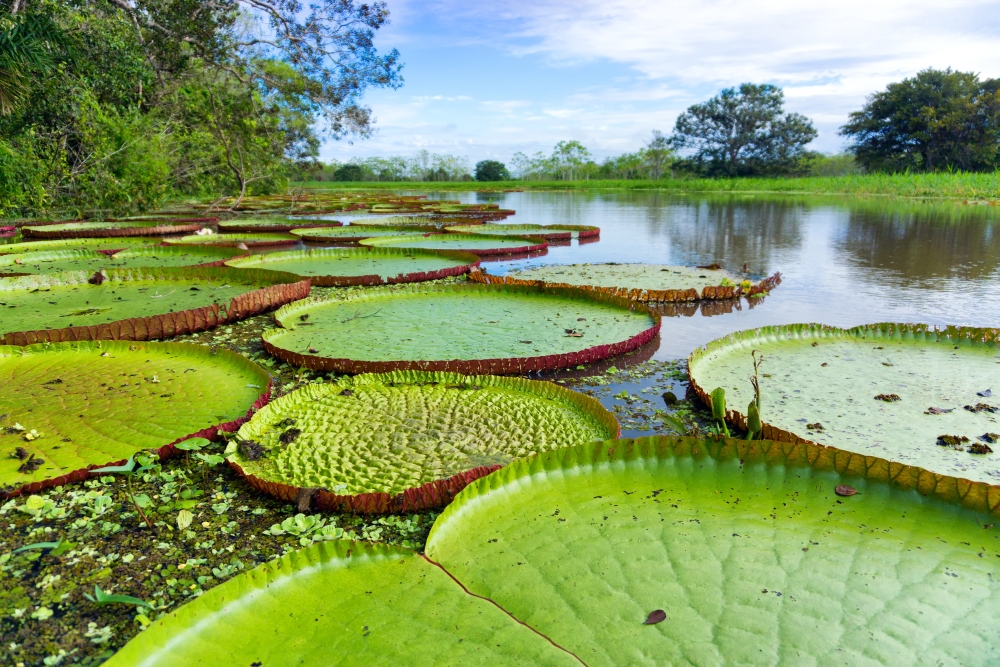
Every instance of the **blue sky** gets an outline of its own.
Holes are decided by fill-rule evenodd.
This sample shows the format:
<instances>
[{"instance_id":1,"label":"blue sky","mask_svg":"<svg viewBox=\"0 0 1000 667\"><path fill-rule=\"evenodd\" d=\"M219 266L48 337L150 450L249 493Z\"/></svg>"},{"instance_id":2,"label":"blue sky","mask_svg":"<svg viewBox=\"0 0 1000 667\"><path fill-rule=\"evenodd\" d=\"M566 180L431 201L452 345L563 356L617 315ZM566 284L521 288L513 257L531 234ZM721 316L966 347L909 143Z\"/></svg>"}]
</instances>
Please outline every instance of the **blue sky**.
<instances>
[{"instance_id":1,"label":"blue sky","mask_svg":"<svg viewBox=\"0 0 1000 667\"><path fill-rule=\"evenodd\" d=\"M489 158L507 161L515 151L549 153L557 140L578 139L598 158L638 149L654 128L669 133L678 114L691 104L712 97L719 89L746 81L778 84L786 91L786 109L810 116L821 134L811 147L831 153L840 150L844 143L836 130L870 93L927 67L969 70L991 77L1000 76L1000 0L903 1L897 0L763 0L755 2L728 0L497 0L493 2L442 0L388 0L393 21L377 37L379 49L399 48L404 64L402 89L372 91L365 97L376 117L377 132L369 139L324 143L321 159L414 154L420 150L466 156L472 162Z\"/></svg>"}]
</instances>

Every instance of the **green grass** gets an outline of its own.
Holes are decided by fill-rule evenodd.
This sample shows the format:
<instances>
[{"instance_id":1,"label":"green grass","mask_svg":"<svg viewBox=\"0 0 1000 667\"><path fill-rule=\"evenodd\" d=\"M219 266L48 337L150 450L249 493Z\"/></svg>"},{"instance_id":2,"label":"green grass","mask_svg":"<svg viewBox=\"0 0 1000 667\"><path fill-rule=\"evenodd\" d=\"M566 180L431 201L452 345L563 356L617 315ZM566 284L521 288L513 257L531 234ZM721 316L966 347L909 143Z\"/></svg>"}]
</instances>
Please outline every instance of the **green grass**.
<instances>
[{"instance_id":1,"label":"green grass","mask_svg":"<svg viewBox=\"0 0 1000 667\"><path fill-rule=\"evenodd\" d=\"M297 185L309 188L375 190L491 191L520 190L651 190L673 192L828 194L858 196L881 196L919 198L939 198L973 200L1000 200L1000 171L990 173L873 174L832 177L707 179L618 180L466 182L308 182Z\"/></svg>"}]
</instances>

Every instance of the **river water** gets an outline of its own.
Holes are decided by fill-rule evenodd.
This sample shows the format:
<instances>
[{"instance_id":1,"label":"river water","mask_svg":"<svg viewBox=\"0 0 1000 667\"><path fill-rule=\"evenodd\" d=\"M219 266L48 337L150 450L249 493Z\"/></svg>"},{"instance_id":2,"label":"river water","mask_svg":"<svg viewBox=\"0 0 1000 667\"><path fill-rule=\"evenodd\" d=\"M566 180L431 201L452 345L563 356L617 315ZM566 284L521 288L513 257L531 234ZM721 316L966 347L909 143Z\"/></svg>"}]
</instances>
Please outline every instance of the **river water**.
<instances>
[{"instance_id":1,"label":"river water","mask_svg":"<svg viewBox=\"0 0 1000 667\"><path fill-rule=\"evenodd\" d=\"M686 357L693 348L732 331L776 324L815 322L845 327L874 322L897 322L1000 327L1000 207L894 200L751 195L678 195L650 192L533 192L505 193L436 193L431 198L460 199L467 203L492 201L517 212L504 222L515 223L597 225L602 231L598 242L550 248L543 257L485 264L490 273L502 274L514 267L591 262L636 262L690 265L716 263L738 270L746 263L755 274L783 273L783 283L751 310L746 300L729 313L703 312L700 308L671 309L664 318L660 342L654 358L662 360Z\"/></svg>"}]
</instances>

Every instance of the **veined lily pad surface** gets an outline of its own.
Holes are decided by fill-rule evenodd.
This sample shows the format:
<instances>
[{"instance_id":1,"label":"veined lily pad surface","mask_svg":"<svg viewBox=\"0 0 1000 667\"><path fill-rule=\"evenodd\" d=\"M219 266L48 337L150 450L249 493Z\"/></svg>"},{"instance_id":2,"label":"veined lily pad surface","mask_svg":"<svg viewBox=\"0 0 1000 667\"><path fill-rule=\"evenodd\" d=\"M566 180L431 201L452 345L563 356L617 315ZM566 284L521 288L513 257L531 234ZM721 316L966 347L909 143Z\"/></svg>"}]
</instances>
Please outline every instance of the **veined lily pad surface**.
<instances>
[{"instance_id":1,"label":"veined lily pad surface","mask_svg":"<svg viewBox=\"0 0 1000 667\"><path fill-rule=\"evenodd\" d=\"M221 221L217 224L220 232L287 232L295 228L306 227L334 227L342 225L340 221L331 220L311 222L298 219L280 218L257 219L244 217L232 220Z\"/></svg>"},{"instance_id":2,"label":"veined lily pad surface","mask_svg":"<svg viewBox=\"0 0 1000 667\"><path fill-rule=\"evenodd\" d=\"M203 223L182 223L172 224L168 221L155 222L80 222L46 225L35 227L27 226L22 228L22 234L27 238L52 239L75 238L99 238L149 236L160 236L170 234L182 234L195 231L201 227Z\"/></svg>"},{"instance_id":3,"label":"veined lily pad surface","mask_svg":"<svg viewBox=\"0 0 1000 667\"><path fill-rule=\"evenodd\" d=\"M358 218L350 221L351 226L411 226L424 227L429 225L433 226L442 227L445 223L441 220L430 215L413 215L409 216L391 215Z\"/></svg>"},{"instance_id":4,"label":"veined lily pad surface","mask_svg":"<svg viewBox=\"0 0 1000 667\"><path fill-rule=\"evenodd\" d=\"M274 316L283 328L264 333L265 348L283 360L313 368L349 372L382 372L401 369L504 374L565 367L622 354L651 340L659 330L659 317L643 306L615 297L565 290L464 284L373 288L344 298L308 299L280 309Z\"/></svg>"},{"instance_id":5,"label":"veined lily pad surface","mask_svg":"<svg viewBox=\"0 0 1000 667\"><path fill-rule=\"evenodd\" d=\"M527 224L507 224L487 223L480 225L463 225L449 226L445 228L448 232L498 235L531 236L553 239L583 238L600 235L600 227L581 225L549 225Z\"/></svg>"},{"instance_id":6,"label":"veined lily pad surface","mask_svg":"<svg viewBox=\"0 0 1000 667\"><path fill-rule=\"evenodd\" d=\"M476 255L461 252L387 248L324 248L270 253L232 260L227 265L238 269L251 268L283 271L310 278L312 284L318 286L375 285L389 283L417 282L464 274L480 262Z\"/></svg>"},{"instance_id":7,"label":"veined lily pad surface","mask_svg":"<svg viewBox=\"0 0 1000 667\"><path fill-rule=\"evenodd\" d=\"M413 226L405 227L352 225L344 227L322 227L293 229L290 233L306 241L320 243L324 242L331 243L355 243L370 238L412 235L418 229L425 232L432 232L438 229L432 226L421 228Z\"/></svg>"},{"instance_id":8,"label":"veined lily pad surface","mask_svg":"<svg viewBox=\"0 0 1000 667\"><path fill-rule=\"evenodd\" d=\"M118 238L98 239L59 239L8 244L0 244L0 255L29 253L58 250L87 250L103 252L116 251L131 248L150 246L160 243L160 239L136 237L122 237Z\"/></svg>"},{"instance_id":9,"label":"veined lily pad surface","mask_svg":"<svg viewBox=\"0 0 1000 667\"><path fill-rule=\"evenodd\" d=\"M330 542L296 552L229 581L154 624L113 657L108 665L250 664L319 666L329 664L411 664L760 665L985 666L998 663L1000 589L992 579L1000 549L994 517L941 498L926 497L900 480L882 479L886 468L806 444L651 438L600 443L542 453L516 462L467 486L437 520L428 539L424 563L400 550ZM835 494L841 484L859 491L846 499ZM438 573L454 577L449 590Z\"/></svg>"},{"instance_id":10,"label":"veined lily pad surface","mask_svg":"<svg viewBox=\"0 0 1000 667\"><path fill-rule=\"evenodd\" d=\"M255 444L249 447L230 443L229 460L255 487L291 501L305 488L323 489L316 501L320 509L360 512L407 512L445 505L466 484L517 458L541 451L613 437L620 433L616 419L596 400L550 383L513 378L405 371L380 375L362 375L333 384L311 385L283 397L261 410L239 430L239 437Z\"/></svg>"},{"instance_id":11,"label":"veined lily pad surface","mask_svg":"<svg viewBox=\"0 0 1000 667\"><path fill-rule=\"evenodd\" d=\"M0 273L38 274L85 270L93 271L108 268L172 267L220 265L231 258L245 254L241 249L220 247L215 248L207 247L147 246L133 249L125 249L111 256L91 250L57 250L0 256Z\"/></svg>"},{"instance_id":12,"label":"veined lily pad surface","mask_svg":"<svg viewBox=\"0 0 1000 667\"><path fill-rule=\"evenodd\" d=\"M264 370L235 353L187 344L107 341L43 344L22 347L0 346L0 415L0 486L8 492L31 484L31 491L46 485L85 478L84 469L120 461L145 448L160 449L192 434L215 436L204 429L224 424L233 429L267 390L270 379ZM42 461L33 471L28 464L31 459Z\"/></svg>"},{"instance_id":13,"label":"veined lily pad surface","mask_svg":"<svg viewBox=\"0 0 1000 667\"><path fill-rule=\"evenodd\" d=\"M992 434L1000 433L1000 396L996 383L1000 375L1000 332L994 329L952 328L941 330L919 325L876 324L846 330L818 325L791 325L738 332L712 342L691 354L690 369L692 383L704 399L717 386L725 389L731 420L745 427L745 411L754 393L748 379L753 371L752 349L764 355L760 379L762 393L761 416L767 437L793 441L800 438L841 449L921 467L936 473L1000 484L1000 446L991 446ZM997 453L969 453L974 445L997 449ZM952 436L955 440L940 441L940 436Z\"/></svg>"},{"instance_id":14,"label":"veined lily pad surface","mask_svg":"<svg viewBox=\"0 0 1000 667\"><path fill-rule=\"evenodd\" d=\"M194 245L244 246L248 247L267 246L286 246L293 245L299 241L298 237L282 233L235 233L233 234L221 234L193 235L164 239L169 244Z\"/></svg>"},{"instance_id":15,"label":"veined lily pad surface","mask_svg":"<svg viewBox=\"0 0 1000 667\"><path fill-rule=\"evenodd\" d=\"M360 242L361 245L376 247L417 248L443 250L455 250L475 253L481 255L493 255L535 252L546 248L548 244L543 239L518 237L465 234L421 234L417 235L366 239Z\"/></svg>"},{"instance_id":16,"label":"veined lily pad surface","mask_svg":"<svg viewBox=\"0 0 1000 667\"><path fill-rule=\"evenodd\" d=\"M481 282L505 284L541 284L563 287L569 286L615 294L642 301L658 302L683 301L702 299L729 299L764 294L781 282L779 273L756 284L746 281L734 274L721 269L663 265L610 263L596 264L553 265L514 271L506 276L475 276Z\"/></svg>"},{"instance_id":17,"label":"veined lily pad surface","mask_svg":"<svg viewBox=\"0 0 1000 667\"><path fill-rule=\"evenodd\" d=\"M98 272L72 272L0 279L0 341L19 345L45 341L103 339L147 340L203 330L224 322L241 319L308 295L309 283L294 275L268 271L242 271L226 268L156 269L111 269Z\"/></svg>"}]
</instances>

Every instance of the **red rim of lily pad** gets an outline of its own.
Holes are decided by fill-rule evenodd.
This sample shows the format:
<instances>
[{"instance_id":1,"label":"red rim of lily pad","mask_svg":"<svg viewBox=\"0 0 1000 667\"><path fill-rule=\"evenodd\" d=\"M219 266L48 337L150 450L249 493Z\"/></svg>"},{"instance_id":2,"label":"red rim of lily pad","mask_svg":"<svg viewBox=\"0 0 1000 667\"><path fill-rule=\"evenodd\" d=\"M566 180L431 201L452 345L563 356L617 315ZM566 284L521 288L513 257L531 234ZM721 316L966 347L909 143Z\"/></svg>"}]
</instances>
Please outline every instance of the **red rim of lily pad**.
<instances>
[{"instance_id":1,"label":"red rim of lily pad","mask_svg":"<svg viewBox=\"0 0 1000 667\"><path fill-rule=\"evenodd\" d=\"M285 362L315 370L340 372L349 374L372 373L385 373L395 371L445 371L471 375L509 375L567 368L590 363L627 353L647 343L657 336L661 327L661 316L644 304L614 295L573 289L529 286L482 285L480 289L489 289L497 291L532 292L587 299L649 314L655 324L626 340L567 353L529 357L514 357L490 359L417 361L413 360L387 361L365 361L297 353L274 345L268 339L268 331L262 335L264 347L269 353ZM474 285L441 285L439 289L470 288ZM275 322L281 326L275 314ZM275 333L284 331L278 328Z\"/></svg>"},{"instance_id":2,"label":"red rim of lily pad","mask_svg":"<svg viewBox=\"0 0 1000 667\"><path fill-rule=\"evenodd\" d=\"M342 222L330 220L326 221L319 220L310 222L301 220L275 221L273 223L261 225L248 224L239 220L233 221L224 221L219 223L220 232L289 232L293 229L319 227L338 227L343 226Z\"/></svg>"},{"instance_id":3,"label":"red rim of lily pad","mask_svg":"<svg viewBox=\"0 0 1000 667\"><path fill-rule=\"evenodd\" d=\"M469 249L456 248L455 251L472 253L484 257L499 255L514 255L535 253L547 249L549 244L544 238L528 236L503 236L468 234L447 234L443 236L451 238L469 237L479 239L492 239L498 241L523 240L524 244L520 246L510 247L479 248ZM361 245L373 247L404 247L406 237L396 236L394 237L374 237L360 242ZM421 236L431 236L431 234L424 234Z\"/></svg>"},{"instance_id":4,"label":"red rim of lily pad","mask_svg":"<svg viewBox=\"0 0 1000 667\"><path fill-rule=\"evenodd\" d=\"M354 276L300 276L309 280L312 286L325 287L372 286L422 282L467 274L473 269L479 266L479 257L471 253L459 251L440 251L386 248L353 247L327 250L378 255L399 255L433 257L441 257L461 262L461 264L436 270L415 272L384 278L377 274ZM280 253L273 253L268 255L258 256L248 255L226 261L242 260L261 256L259 269L264 270L269 259L279 259ZM324 252L326 249L300 251L304 253ZM226 265L243 270L238 263Z\"/></svg>"},{"instance_id":5,"label":"red rim of lily pad","mask_svg":"<svg viewBox=\"0 0 1000 667\"><path fill-rule=\"evenodd\" d=\"M166 215L151 217L129 218L110 218L102 221L105 222L125 223L136 222L159 222L182 223L215 223L219 222L219 217L177 217Z\"/></svg>"},{"instance_id":6,"label":"red rim of lily pad","mask_svg":"<svg viewBox=\"0 0 1000 667\"><path fill-rule=\"evenodd\" d=\"M266 286L233 297L225 309L216 303L197 308L155 315L124 319L97 325L0 333L0 339L4 345L22 346L46 342L63 342L97 340L116 340L143 341L194 333L263 313L308 296L310 289L310 281L293 274L273 271L231 269L227 267L194 268L114 269L101 272L105 280L129 279L183 280L187 279L210 280L214 278L237 284L262 284ZM2 279L11 281L34 279L41 285L86 283L94 276L90 271L73 272Z\"/></svg>"},{"instance_id":7,"label":"red rim of lily pad","mask_svg":"<svg viewBox=\"0 0 1000 667\"><path fill-rule=\"evenodd\" d=\"M161 461L177 454L176 444L195 438L202 438L212 441L217 441L221 439L219 432L234 432L271 400L274 381L269 377L268 384L244 415L234 420L219 423L178 438L158 448L143 450L155 454ZM120 459L115 461L91 465L55 477L29 483L12 490L0 490L0 499L4 500L71 483L83 481L92 476L91 470L111 466L123 465L127 459ZM260 368L257 364L234 352L221 348L213 353L229 356L236 362ZM190 347L198 347L187 343L153 343L157 345L164 345ZM104 345L122 344L115 341L105 341Z\"/></svg>"},{"instance_id":8,"label":"red rim of lily pad","mask_svg":"<svg viewBox=\"0 0 1000 667\"><path fill-rule=\"evenodd\" d=\"M356 494L337 494L322 488L308 489L278 482L268 481L247 472L231 458L227 458L227 463L253 488L288 502L297 502L304 499L318 511L366 514L408 513L444 507L450 503L459 492L472 482L504 467L500 464L476 467L445 478L409 488L395 495L383 492L375 492ZM549 382L519 378L493 378L493 384L543 385L544 393L556 395L586 411L619 439L621 432L620 422L596 399ZM472 380L477 380L477 376L468 376ZM479 380L490 381L479 376Z\"/></svg>"},{"instance_id":9,"label":"red rim of lily pad","mask_svg":"<svg viewBox=\"0 0 1000 667\"><path fill-rule=\"evenodd\" d=\"M167 224L162 225L130 227L88 228L82 227L78 229L48 230L44 227L22 227L22 233L25 238L52 239L93 238L105 238L143 236L157 236L183 234L197 231L201 228L201 224Z\"/></svg>"},{"instance_id":10,"label":"red rim of lily pad","mask_svg":"<svg viewBox=\"0 0 1000 667\"><path fill-rule=\"evenodd\" d=\"M509 276L493 276L481 269L470 273L469 280L481 284L551 287L560 288L573 288L618 296L634 301L663 303L705 300L730 300L742 297L753 298L772 290L782 282L780 271L745 290L740 286L705 286L700 293L694 288L683 290L651 290L635 288L623 288L569 284L520 279Z\"/></svg>"}]
</instances>

